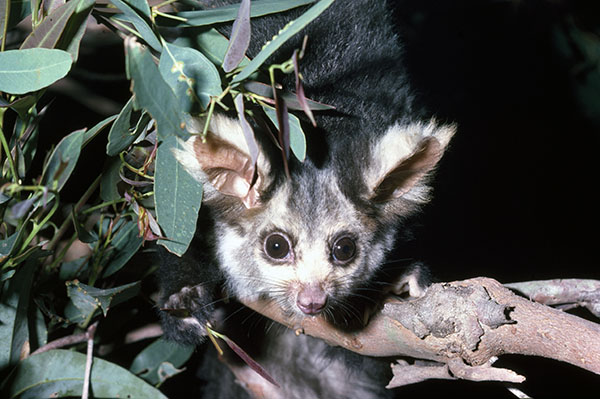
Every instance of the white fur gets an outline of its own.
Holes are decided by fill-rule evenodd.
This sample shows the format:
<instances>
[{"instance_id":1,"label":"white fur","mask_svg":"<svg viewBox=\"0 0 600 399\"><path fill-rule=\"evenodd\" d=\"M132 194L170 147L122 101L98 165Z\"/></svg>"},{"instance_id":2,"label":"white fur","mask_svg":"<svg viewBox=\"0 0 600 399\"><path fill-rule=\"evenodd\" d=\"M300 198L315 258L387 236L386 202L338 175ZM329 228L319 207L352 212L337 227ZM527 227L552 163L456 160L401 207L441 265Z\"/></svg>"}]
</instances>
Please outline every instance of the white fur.
<instances>
[{"instance_id":1,"label":"white fur","mask_svg":"<svg viewBox=\"0 0 600 399\"><path fill-rule=\"evenodd\" d=\"M455 132L455 127L451 125L446 125L438 126L433 119L428 124L418 123L414 123L402 126L397 124L390 127L383 137L376 142L372 150L372 161L365 174L367 185L373 191L384 177L398 165L403 160L407 158L415 152L423 139L430 137L435 138L440 144L442 151L447 147L450 140ZM403 195L406 199L418 202L424 202L427 197L428 188L425 186L417 185Z\"/></svg>"},{"instance_id":2,"label":"white fur","mask_svg":"<svg viewBox=\"0 0 600 399\"><path fill-rule=\"evenodd\" d=\"M185 141L178 139L178 148L173 149L173 153L175 157L191 176L204 185L205 195L207 199L211 198L217 191L212 185L208 184L208 179L197 156L195 149L196 140L204 140L200 134L204 125L204 120L200 119L193 119L187 123L189 132L193 134L190 138ZM250 158L250 152L239 121L220 114L213 114L209 124L208 134L213 134L238 149L241 153ZM270 165L260 148L257 160L257 165L259 173L262 178L262 184L265 185L270 172ZM236 181L237 186L236 190L240 192L247 192L250 185L241 181ZM241 184L245 184L242 188Z\"/></svg>"}]
</instances>

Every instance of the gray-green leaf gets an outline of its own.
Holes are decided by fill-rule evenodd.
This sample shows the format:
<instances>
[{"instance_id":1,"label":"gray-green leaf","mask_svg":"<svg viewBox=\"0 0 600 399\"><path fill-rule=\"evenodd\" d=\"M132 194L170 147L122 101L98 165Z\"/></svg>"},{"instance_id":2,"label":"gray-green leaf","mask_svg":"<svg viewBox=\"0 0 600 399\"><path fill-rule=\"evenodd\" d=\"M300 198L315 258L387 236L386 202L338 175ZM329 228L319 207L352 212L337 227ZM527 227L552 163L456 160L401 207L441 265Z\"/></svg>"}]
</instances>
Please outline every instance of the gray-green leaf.
<instances>
[{"instance_id":1,"label":"gray-green leaf","mask_svg":"<svg viewBox=\"0 0 600 399\"><path fill-rule=\"evenodd\" d=\"M290 145L292 151L298 160L304 161L306 154L306 139L302 129L298 118L294 114L289 113ZM267 106L263 106L263 109L275 126L279 128L279 125L276 112L274 108Z\"/></svg>"},{"instance_id":2,"label":"gray-green leaf","mask_svg":"<svg viewBox=\"0 0 600 399\"><path fill-rule=\"evenodd\" d=\"M263 48L249 64L237 75L233 78L232 83L240 82L250 76L257 69L284 43L294 35L302 30L307 25L316 18L332 4L334 0L321 0L309 9L297 19L292 21L282 28L278 35L276 36L267 44Z\"/></svg>"},{"instance_id":3,"label":"gray-green leaf","mask_svg":"<svg viewBox=\"0 0 600 399\"><path fill-rule=\"evenodd\" d=\"M168 240L158 240L159 244L165 246L169 251L181 256L185 252L195 233L197 217L202 198L202 185L189 175L174 157L171 151L179 146L179 142L175 136L169 136L160 145L157 152L155 178L155 200L157 219Z\"/></svg>"},{"instance_id":4,"label":"gray-green leaf","mask_svg":"<svg viewBox=\"0 0 600 399\"><path fill-rule=\"evenodd\" d=\"M109 289L101 289L85 285L76 280L67 282L67 293L73 303L84 315L91 316L97 309L101 309L106 317L110 306L115 306L135 296L139 291L141 286L140 281Z\"/></svg>"},{"instance_id":5,"label":"gray-green leaf","mask_svg":"<svg viewBox=\"0 0 600 399\"><path fill-rule=\"evenodd\" d=\"M131 41L126 44L127 55L126 59L128 75L132 81L134 97L134 109L145 108L156 121L159 138L163 138L173 134L183 137L189 136L185 130L185 114L180 110L178 101L169 85L165 82L147 49L145 49L138 43Z\"/></svg>"},{"instance_id":6,"label":"gray-green leaf","mask_svg":"<svg viewBox=\"0 0 600 399\"><path fill-rule=\"evenodd\" d=\"M47 398L80 397L82 393L86 360L86 355L74 351L64 350L54 350L31 356L21 362L5 383L0 393L3 398L12 399L32 399ZM95 398L163 399L168 399L161 392L134 375L126 369L99 358L94 358L91 373L90 390Z\"/></svg>"},{"instance_id":7,"label":"gray-green leaf","mask_svg":"<svg viewBox=\"0 0 600 399\"><path fill-rule=\"evenodd\" d=\"M174 92L179 101L179 105L182 110L189 113L197 112L198 102L202 109L206 109L210 101L210 97L220 95L222 91L220 77L216 68L211 61L206 58L202 53L192 48L186 48L171 44L165 44L165 47L161 55L159 63L159 68L161 75Z\"/></svg>"},{"instance_id":8,"label":"gray-green leaf","mask_svg":"<svg viewBox=\"0 0 600 399\"><path fill-rule=\"evenodd\" d=\"M85 128L74 132L63 138L54 150L45 166L43 174L42 181L47 187L51 187L56 180L56 190L60 191L73 171L78 160L85 137Z\"/></svg>"},{"instance_id":9,"label":"gray-green leaf","mask_svg":"<svg viewBox=\"0 0 600 399\"><path fill-rule=\"evenodd\" d=\"M18 95L39 90L48 86L65 76L71 68L72 64L72 59L70 54L66 51L54 49L32 48L33 49L13 50L9 50L4 52L0 52L0 91L12 94Z\"/></svg>"},{"instance_id":10,"label":"gray-green leaf","mask_svg":"<svg viewBox=\"0 0 600 399\"><path fill-rule=\"evenodd\" d=\"M146 13L150 14L147 6L143 7L142 2L133 1L129 5L127 1L115 0L110 0L117 8L123 12L123 14L114 17L133 24L137 31L146 43L156 51L161 52L162 48L161 44L156 35L150 26L138 12L147 17Z\"/></svg>"},{"instance_id":11,"label":"gray-green leaf","mask_svg":"<svg viewBox=\"0 0 600 399\"><path fill-rule=\"evenodd\" d=\"M147 114L133 110L134 101L132 97L123 108L109 131L107 147L107 154L110 156L116 156L122 151L128 148L135 140L148 124L151 118Z\"/></svg>"},{"instance_id":12,"label":"gray-green leaf","mask_svg":"<svg viewBox=\"0 0 600 399\"><path fill-rule=\"evenodd\" d=\"M183 27L202 26L211 25L224 22L232 21L236 18L240 4L234 4L213 9L209 9L196 11L186 11L175 14L180 18L184 18L185 22L178 23L177 26ZM313 3L316 0L254 0L252 3L250 17L256 17L284 11L297 7ZM165 18L159 20L166 25L172 26L174 22Z\"/></svg>"},{"instance_id":13,"label":"gray-green leaf","mask_svg":"<svg viewBox=\"0 0 600 399\"><path fill-rule=\"evenodd\" d=\"M140 352L133 361L131 366L130 371L143 378L148 382L154 385L162 382L159 373L161 366L165 363L169 363L175 368L181 367L191 356L194 351L194 346L182 345L159 338Z\"/></svg>"},{"instance_id":14,"label":"gray-green leaf","mask_svg":"<svg viewBox=\"0 0 600 399\"><path fill-rule=\"evenodd\" d=\"M78 54L79 44L84 33L88 17L94 5L94 0L81 0L77 1L70 1L56 8L46 17L42 21L35 29L25 40L21 46L22 49L41 47L46 48L56 48L68 51L72 55L73 60L77 60Z\"/></svg>"}]
</instances>

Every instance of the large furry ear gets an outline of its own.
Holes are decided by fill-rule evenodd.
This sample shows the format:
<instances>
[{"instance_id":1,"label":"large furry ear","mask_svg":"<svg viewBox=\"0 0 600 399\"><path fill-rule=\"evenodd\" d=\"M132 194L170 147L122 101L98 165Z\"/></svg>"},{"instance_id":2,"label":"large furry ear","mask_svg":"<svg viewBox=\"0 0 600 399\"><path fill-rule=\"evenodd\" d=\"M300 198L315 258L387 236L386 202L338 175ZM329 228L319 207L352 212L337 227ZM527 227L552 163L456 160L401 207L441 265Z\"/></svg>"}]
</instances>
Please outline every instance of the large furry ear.
<instances>
[{"instance_id":1,"label":"large furry ear","mask_svg":"<svg viewBox=\"0 0 600 399\"><path fill-rule=\"evenodd\" d=\"M438 126L432 121L426 125L418 123L405 126L396 125L389 129L375 144L372 149L372 157L373 161L367 171L367 183L370 190L370 200L377 202L384 202L402 198L415 203L423 203L427 201L429 189L426 183L426 177L433 170L445 151L455 131L455 126Z\"/></svg>"},{"instance_id":2,"label":"large furry ear","mask_svg":"<svg viewBox=\"0 0 600 399\"><path fill-rule=\"evenodd\" d=\"M260 190L266 187L269 174L270 166L263 152L259 149L258 158L254 164L240 124L238 120L215 114L211 119L206 137L193 136L186 141L180 143L181 149L174 150L175 157L194 178L204 184L204 192L205 200L209 201L220 195L224 195L239 198L247 208L254 208L260 205Z\"/></svg>"}]
</instances>

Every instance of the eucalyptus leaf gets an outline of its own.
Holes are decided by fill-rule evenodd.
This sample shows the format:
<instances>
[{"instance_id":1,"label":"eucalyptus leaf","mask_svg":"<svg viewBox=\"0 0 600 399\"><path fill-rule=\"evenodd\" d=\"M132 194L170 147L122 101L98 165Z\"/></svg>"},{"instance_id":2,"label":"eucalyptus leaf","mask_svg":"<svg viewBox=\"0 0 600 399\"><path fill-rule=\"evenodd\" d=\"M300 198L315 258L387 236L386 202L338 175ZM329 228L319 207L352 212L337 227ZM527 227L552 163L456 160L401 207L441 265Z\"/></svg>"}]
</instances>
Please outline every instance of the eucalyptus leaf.
<instances>
[{"instance_id":1,"label":"eucalyptus leaf","mask_svg":"<svg viewBox=\"0 0 600 399\"><path fill-rule=\"evenodd\" d=\"M17 231L5 239L0 241L0 262L3 262L6 258L12 254L19 239L22 234L22 231L18 230Z\"/></svg>"},{"instance_id":2,"label":"eucalyptus leaf","mask_svg":"<svg viewBox=\"0 0 600 399\"><path fill-rule=\"evenodd\" d=\"M5 383L0 393L3 398L10 399L32 399L47 398L80 397L83 389L86 360L86 355L71 350L53 350L31 356L21 362ZM99 358L94 358L91 373L90 390L95 398L163 399L168 399L161 392L134 375L126 369Z\"/></svg>"},{"instance_id":3,"label":"eucalyptus leaf","mask_svg":"<svg viewBox=\"0 0 600 399\"><path fill-rule=\"evenodd\" d=\"M158 386L164 382L168 379L178 374L179 374L185 370L185 368L177 369L172 363L168 362L162 362L159 366L156 373L157 373L159 380L157 384Z\"/></svg>"},{"instance_id":4,"label":"eucalyptus leaf","mask_svg":"<svg viewBox=\"0 0 600 399\"><path fill-rule=\"evenodd\" d=\"M129 147L144 130L150 120L149 116L143 112L134 110L134 100L132 97L123 108L117 117L108 134L107 153L110 156L115 156Z\"/></svg>"},{"instance_id":5,"label":"eucalyptus leaf","mask_svg":"<svg viewBox=\"0 0 600 399\"><path fill-rule=\"evenodd\" d=\"M147 0L122 0L126 3L132 8L142 15L147 18L151 18L151 12L149 4Z\"/></svg>"},{"instance_id":6,"label":"eucalyptus leaf","mask_svg":"<svg viewBox=\"0 0 600 399\"><path fill-rule=\"evenodd\" d=\"M92 315L97 309L101 309L105 317L110 306L115 306L135 296L139 292L140 286L140 282L136 282L113 288L107 289L101 289L89 286L74 280L66 283L67 287L67 293L74 305L80 310L83 315Z\"/></svg>"},{"instance_id":7,"label":"eucalyptus leaf","mask_svg":"<svg viewBox=\"0 0 600 399\"><path fill-rule=\"evenodd\" d=\"M118 190L118 184L122 181L119 174L121 166L121 160L117 155L115 157L111 157L106 160L103 171L101 175L100 190L100 196L103 201L108 202L119 200L121 196Z\"/></svg>"},{"instance_id":8,"label":"eucalyptus leaf","mask_svg":"<svg viewBox=\"0 0 600 399\"><path fill-rule=\"evenodd\" d=\"M239 7L238 13L233 25L228 47L223 63L223 70L228 73L234 70L244 58L250 42L251 31L250 18L250 0L242 0Z\"/></svg>"},{"instance_id":9,"label":"eucalyptus leaf","mask_svg":"<svg viewBox=\"0 0 600 399\"><path fill-rule=\"evenodd\" d=\"M334 0L320 0L298 18L292 21L282 28L278 35L273 38L239 74L234 77L232 83L240 82L247 78L259 68L280 46L297 33L299 32L307 25L316 18L332 4Z\"/></svg>"},{"instance_id":10,"label":"eucalyptus leaf","mask_svg":"<svg viewBox=\"0 0 600 399\"><path fill-rule=\"evenodd\" d=\"M15 26L27 16L31 14L30 0L2 0L0 3L0 27L4 27L6 25L7 31ZM10 1L10 14L7 21L7 12L8 10L7 6ZM0 29L0 39L2 38L4 33L3 29Z\"/></svg>"},{"instance_id":11,"label":"eucalyptus leaf","mask_svg":"<svg viewBox=\"0 0 600 399\"><path fill-rule=\"evenodd\" d=\"M169 136L159 146L156 160L155 181L155 206L158 222L168 240L159 240L158 242L170 251L180 256L186 251L195 233L198 213L201 205L202 195L202 185L186 172L181 164L174 158L173 149L180 148L180 141L174 136Z\"/></svg>"},{"instance_id":12,"label":"eucalyptus leaf","mask_svg":"<svg viewBox=\"0 0 600 399\"><path fill-rule=\"evenodd\" d=\"M17 229L17 231L10 236L3 240L0 240L0 264L14 266L18 264L21 260L17 259L23 254L19 254L19 248L23 240L27 233L26 229L20 228L22 229ZM22 225L26 226L29 222L31 217L31 213L25 219L21 221ZM36 247L31 247L30 249L38 248ZM4 219L7 221L8 217Z\"/></svg>"},{"instance_id":13,"label":"eucalyptus leaf","mask_svg":"<svg viewBox=\"0 0 600 399\"><path fill-rule=\"evenodd\" d=\"M77 278L81 278L82 274L88 269L89 265L87 256L73 260L72 261L64 262L60 265L59 275L59 279L62 281L71 280Z\"/></svg>"},{"instance_id":14,"label":"eucalyptus leaf","mask_svg":"<svg viewBox=\"0 0 600 399\"><path fill-rule=\"evenodd\" d=\"M46 343L47 334L43 319L36 308L31 307L31 292L33 277L39 263L37 259L31 259L21 266L8 283L8 287L4 290L0 303L0 370L18 363L25 344L34 350Z\"/></svg>"},{"instance_id":15,"label":"eucalyptus leaf","mask_svg":"<svg viewBox=\"0 0 600 399\"><path fill-rule=\"evenodd\" d=\"M289 137L291 150L298 160L304 161L306 154L306 139L299 120L295 115L288 113L289 123ZM275 126L279 129L279 124L276 112L274 108L267 106L263 106L263 110Z\"/></svg>"},{"instance_id":16,"label":"eucalyptus leaf","mask_svg":"<svg viewBox=\"0 0 600 399\"><path fill-rule=\"evenodd\" d=\"M234 103L237 111L238 117L246 143L248 147L250 157L253 165L256 163L258 156L259 151L254 134L254 132L251 126L247 121L245 117L245 109L243 99L243 95L239 94L234 98Z\"/></svg>"},{"instance_id":17,"label":"eucalyptus leaf","mask_svg":"<svg viewBox=\"0 0 600 399\"><path fill-rule=\"evenodd\" d=\"M105 278L117 272L132 258L142 245L144 240L140 235L139 229L137 223L128 220L125 224L120 225L111 242L110 261L106 264L103 276Z\"/></svg>"},{"instance_id":18,"label":"eucalyptus leaf","mask_svg":"<svg viewBox=\"0 0 600 399\"><path fill-rule=\"evenodd\" d=\"M163 382L160 375L160 369L167 363L176 368L180 367L190 358L194 351L194 346L186 345L182 345L159 338L144 349L136 356L131 365L130 371L143 378L148 382L154 385Z\"/></svg>"},{"instance_id":19,"label":"eucalyptus leaf","mask_svg":"<svg viewBox=\"0 0 600 399\"><path fill-rule=\"evenodd\" d=\"M85 132L84 136L84 140L83 147L84 147L100 133L110 124L117 119L118 115L114 115L109 117L108 117L98 123L90 129Z\"/></svg>"},{"instance_id":20,"label":"eucalyptus leaf","mask_svg":"<svg viewBox=\"0 0 600 399\"><path fill-rule=\"evenodd\" d=\"M21 49L36 48L46 48L50 49L55 48L67 51L72 55L73 60L77 60L79 44L85 30L87 19L92 9L95 2L94 0L72 0L56 8L46 17L42 21L26 39L21 45Z\"/></svg>"},{"instance_id":21,"label":"eucalyptus leaf","mask_svg":"<svg viewBox=\"0 0 600 399\"><path fill-rule=\"evenodd\" d=\"M148 19L150 15L145 15L146 11L149 14L149 9L143 6L141 1L134 1L110 0L117 8L123 12L123 15L117 15L115 18L132 23L145 42L154 50L158 52L162 51L162 46L158 38L148 23L132 6L133 5L137 6L139 11Z\"/></svg>"},{"instance_id":22,"label":"eucalyptus leaf","mask_svg":"<svg viewBox=\"0 0 600 399\"><path fill-rule=\"evenodd\" d=\"M178 17L186 20L183 22L174 22L173 20L165 18L159 18L160 24L169 26L190 27L212 25L219 23L232 21L236 18L240 4L234 4L216 8L197 11L186 11L175 14ZM250 17L256 17L280 12L316 2L314 0L256 0L252 2Z\"/></svg>"},{"instance_id":23,"label":"eucalyptus leaf","mask_svg":"<svg viewBox=\"0 0 600 399\"><path fill-rule=\"evenodd\" d=\"M78 160L84 142L85 134L85 128L74 132L63 138L54 150L44 168L42 179L43 184L49 187L53 187L53 182L56 182L55 190L60 191L72 173Z\"/></svg>"},{"instance_id":24,"label":"eucalyptus leaf","mask_svg":"<svg viewBox=\"0 0 600 399\"><path fill-rule=\"evenodd\" d=\"M215 66L200 52L192 48L186 48L171 44L165 44L165 47L161 55L159 63L159 71L164 79L174 92L179 101L179 105L182 110L188 113L194 113L206 109L210 101L210 97L220 95L222 91L220 76Z\"/></svg>"},{"instance_id":25,"label":"eucalyptus leaf","mask_svg":"<svg viewBox=\"0 0 600 399\"><path fill-rule=\"evenodd\" d=\"M73 59L70 54L66 51L54 49L32 48L33 49L11 50L0 52L0 91L12 94L19 95L39 90L48 86L65 76L71 68Z\"/></svg>"},{"instance_id":26,"label":"eucalyptus leaf","mask_svg":"<svg viewBox=\"0 0 600 399\"><path fill-rule=\"evenodd\" d=\"M129 42L126 46L127 51L126 56L128 75L132 81L134 97L134 109L138 109L142 108L147 110L156 122L159 137L163 138L173 134L183 137L188 137L185 128L186 115L179 108L179 102L169 85L165 82L160 73L149 52L136 42Z\"/></svg>"},{"instance_id":27,"label":"eucalyptus leaf","mask_svg":"<svg viewBox=\"0 0 600 399\"><path fill-rule=\"evenodd\" d=\"M173 43L182 47L190 47L198 50L215 65L219 66L223 64L224 60L229 44L229 40L214 28L200 31L184 31L183 34L189 34L192 36L181 36ZM249 58L245 56L240 63L239 66L244 66L251 62Z\"/></svg>"},{"instance_id":28,"label":"eucalyptus leaf","mask_svg":"<svg viewBox=\"0 0 600 399\"><path fill-rule=\"evenodd\" d=\"M257 94L263 97L271 99L273 98L273 90L272 86L256 81L246 81L244 84L244 88L249 91ZM276 94L285 101L288 108L292 110L303 110L303 107L300 103L295 93L280 91ZM334 106L321 103L307 98L305 99L309 109L318 111L335 110Z\"/></svg>"},{"instance_id":29,"label":"eucalyptus leaf","mask_svg":"<svg viewBox=\"0 0 600 399\"><path fill-rule=\"evenodd\" d=\"M77 238L84 243L92 243L98 241L98 235L93 231L87 231L83 225L79 221L75 212L75 208L72 208L71 213L71 217L75 230L77 234Z\"/></svg>"},{"instance_id":30,"label":"eucalyptus leaf","mask_svg":"<svg viewBox=\"0 0 600 399\"><path fill-rule=\"evenodd\" d=\"M14 275L16 271L13 269L2 273L0 276L0 282L3 282L12 278ZM0 315L0 320L2 320L2 318ZM5 341L0 341L0 342L4 342Z\"/></svg>"}]
</instances>

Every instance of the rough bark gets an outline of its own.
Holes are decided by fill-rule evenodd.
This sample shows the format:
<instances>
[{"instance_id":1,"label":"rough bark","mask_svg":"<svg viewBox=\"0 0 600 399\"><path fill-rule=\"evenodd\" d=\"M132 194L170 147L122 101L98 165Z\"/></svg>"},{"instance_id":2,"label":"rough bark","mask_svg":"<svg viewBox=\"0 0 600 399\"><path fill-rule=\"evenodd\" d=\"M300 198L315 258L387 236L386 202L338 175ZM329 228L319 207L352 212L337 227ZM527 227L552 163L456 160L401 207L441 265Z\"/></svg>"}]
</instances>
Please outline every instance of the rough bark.
<instances>
[{"instance_id":1,"label":"rough bark","mask_svg":"<svg viewBox=\"0 0 600 399\"><path fill-rule=\"evenodd\" d=\"M433 378L458 378L476 381L490 380L513 382L522 382L524 378L509 370L492 367L492 363L502 354L519 354L540 356L570 363L600 375L600 325L516 295L496 281L488 278L476 278L468 280L435 284L428 289L423 297L408 301L392 299L386 302L382 310L374 316L362 331L349 333L337 329L319 317L305 318L301 325L297 325L276 307L261 301L244 304L256 311L288 327L364 355L409 357L438 362L416 362L412 366L403 361L394 366L395 376L389 386L393 387ZM597 282L591 286L592 291L598 288ZM583 295L588 297L593 294L588 291Z\"/></svg>"}]
</instances>

